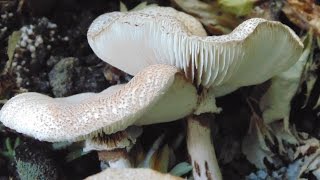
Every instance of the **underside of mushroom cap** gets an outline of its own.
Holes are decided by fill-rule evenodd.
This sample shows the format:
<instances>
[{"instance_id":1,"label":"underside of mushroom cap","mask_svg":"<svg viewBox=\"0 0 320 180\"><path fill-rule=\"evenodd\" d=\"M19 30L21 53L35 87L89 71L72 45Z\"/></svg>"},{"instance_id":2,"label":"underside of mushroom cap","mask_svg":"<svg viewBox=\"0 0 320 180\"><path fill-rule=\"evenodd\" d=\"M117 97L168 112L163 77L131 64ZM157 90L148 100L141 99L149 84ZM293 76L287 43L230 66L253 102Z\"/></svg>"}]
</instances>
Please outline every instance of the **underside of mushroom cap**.
<instances>
[{"instance_id":1,"label":"underside of mushroom cap","mask_svg":"<svg viewBox=\"0 0 320 180\"><path fill-rule=\"evenodd\" d=\"M8 101L3 107L0 112L0 121L6 126L26 135L31 136L37 139L54 142L59 141L73 140L103 131L104 133L109 134L126 129L129 125L134 125L142 116L150 111L156 112L153 107L159 108L159 117L165 117L167 122L178 119L192 112L197 103L197 95L196 90L190 82L175 67L166 65L153 65L138 73L128 84L119 86L96 94L94 93L81 95L77 95L65 98L53 98L37 93L24 93L16 96ZM160 102L163 100L167 102L166 97L168 93L174 96L188 96L185 101L179 102L175 101L171 103L176 106L176 111L171 114L161 114L163 108L168 108ZM151 119L144 122L150 124Z\"/></svg>"},{"instance_id":2,"label":"underside of mushroom cap","mask_svg":"<svg viewBox=\"0 0 320 180\"><path fill-rule=\"evenodd\" d=\"M176 10L166 7L151 7L140 11L121 13L117 19L100 29L100 31L93 33L92 29L96 30L97 23L93 22L88 31L88 40L91 47L98 57L112 65L126 72L134 75L143 68L152 64L169 64L177 67L183 70L188 78L193 80L197 85L201 85L205 87L211 87L222 86L235 88L260 83L285 70L286 70L296 62L302 52L303 46L298 37L289 27L278 22L256 18L250 19L244 22L232 32L228 35L203 37L196 34L189 29L187 23L173 15L171 16L164 12L170 11L178 13ZM127 49L126 53L122 53L123 46ZM109 16L106 13L101 19Z\"/></svg>"},{"instance_id":3,"label":"underside of mushroom cap","mask_svg":"<svg viewBox=\"0 0 320 180\"><path fill-rule=\"evenodd\" d=\"M103 150L109 151L117 149L125 149L129 152L130 150L136 142L137 138L142 134L142 127L136 126L130 126L124 130L111 134L99 133L92 136L93 137L86 138L85 143L83 150L85 152L91 151L94 150L101 151L105 151Z\"/></svg>"}]
</instances>

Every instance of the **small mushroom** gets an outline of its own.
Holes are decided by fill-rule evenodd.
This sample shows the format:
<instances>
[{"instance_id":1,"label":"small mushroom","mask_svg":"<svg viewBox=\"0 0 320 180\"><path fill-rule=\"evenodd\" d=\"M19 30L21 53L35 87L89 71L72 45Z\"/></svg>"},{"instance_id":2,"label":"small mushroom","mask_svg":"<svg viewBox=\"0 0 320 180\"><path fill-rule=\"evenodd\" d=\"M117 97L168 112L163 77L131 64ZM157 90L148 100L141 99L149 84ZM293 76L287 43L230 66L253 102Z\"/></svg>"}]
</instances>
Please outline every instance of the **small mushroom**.
<instances>
[{"instance_id":1,"label":"small mushroom","mask_svg":"<svg viewBox=\"0 0 320 180\"><path fill-rule=\"evenodd\" d=\"M103 167L118 168L128 168L132 167L130 158L128 154L131 149L135 144L137 139L142 133L142 128L137 126L130 126L122 131L117 132L112 134L106 134L103 132L98 133L91 137L86 138L83 151L85 152L92 151L92 150L97 151L99 159L101 163L101 169L106 169Z\"/></svg>"},{"instance_id":2,"label":"small mushroom","mask_svg":"<svg viewBox=\"0 0 320 180\"><path fill-rule=\"evenodd\" d=\"M99 173L86 178L85 180L134 180L183 180L182 178L170 175L171 174L164 174L150 169L138 168L132 169L134 168L127 168L123 169L107 169L102 172Z\"/></svg>"},{"instance_id":3,"label":"small mushroom","mask_svg":"<svg viewBox=\"0 0 320 180\"><path fill-rule=\"evenodd\" d=\"M130 74L134 75L143 68L153 64L167 64L175 66L183 71L186 78L192 81L202 99L193 114L188 117L188 135L187 144L193 167L193 174L195 179L221 179L221 177L210 136L209 120L196 116L208 112L218 113L220 109L215 106L215 98L232 92L240 87L262 83L275 75L288 69L299 59L303 49L303 45L299 38L289 27L278 22L255 18L245 21L229 34L220 36L207 36L201 25L195 18L168 7L151 7L139 11L131 12L114 12L101 15L91 24L87 35L89 44L98 57L110 64ZM126 53L122 53L124 46L127 50ZM207 153L199 153L205 150Z\"/></svg>"}]
</instances>

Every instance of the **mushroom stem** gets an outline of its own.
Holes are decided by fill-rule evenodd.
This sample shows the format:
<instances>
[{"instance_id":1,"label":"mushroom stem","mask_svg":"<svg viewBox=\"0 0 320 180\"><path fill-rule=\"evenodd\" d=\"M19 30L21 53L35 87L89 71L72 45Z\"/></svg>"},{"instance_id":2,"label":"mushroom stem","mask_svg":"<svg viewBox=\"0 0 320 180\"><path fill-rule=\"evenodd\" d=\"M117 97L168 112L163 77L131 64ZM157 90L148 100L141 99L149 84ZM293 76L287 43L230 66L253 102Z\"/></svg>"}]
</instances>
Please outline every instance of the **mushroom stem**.
<instances>
[{"instance_id":1,"label":"mushroom stem","mask_svg":"<svg viewBox=\"0 0 320 180\"><path fill-rule=\"evenodd\" d=\"M129 158L128 153L126 149L115 149L117 150L108 151L106 150L102 151L98 151L98 156L101 163L106 163L108 164L110 168L131 168L132 166ZM102 169L104 169L103 167Z\"/></svg>"},{"instance_id":2,"label":"mushroom stem","mask_svg":"<svg viewBox=\"0 0 320 180\"><path fill-rule=\"evenodd\" d=\"M113 161L109 161L109 164L110 168L130 168L132 167L130 162L129 159L123 158L124 157L120 158L117 160Z\"/></svg>"},{"instance_id":3,"label":"mushroom stem","mask_svg":"<svg viewBox=\"0 0 320 180\"><path fill-rule=\"evenodd\" d=\"M221 174L216 157L214 147L211 139L210 120L201 116L197 116L193 115L188 117L187 122L187 146L188 150L191 160L193 168L193 175L195 180L221 180L222 178Z\"/></svg>"}]
</instances>

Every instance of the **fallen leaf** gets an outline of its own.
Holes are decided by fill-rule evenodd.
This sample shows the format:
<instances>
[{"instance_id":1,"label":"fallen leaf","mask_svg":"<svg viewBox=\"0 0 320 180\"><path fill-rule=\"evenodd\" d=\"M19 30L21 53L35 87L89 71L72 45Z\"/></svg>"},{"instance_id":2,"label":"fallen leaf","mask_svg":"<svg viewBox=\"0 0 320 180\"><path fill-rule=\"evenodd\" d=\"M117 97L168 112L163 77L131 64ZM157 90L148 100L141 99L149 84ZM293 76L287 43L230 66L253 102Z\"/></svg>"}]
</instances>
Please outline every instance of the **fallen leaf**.
<instances>
[{"instance_id":1,"label":"fallen leaf","mask_svg":"<svg viewBox=\"0 0 320 180\"><path fill-rule=\"evenodd\" d=\"M213 2L209 4L198 0L171 0L173 4L187 13L193 16L199 20L205 27L206 30L211 34L218 35L230 33L235 27L241 23L241 20L236 17L236 16L229 13L223 12L219 6L216 1Z\"/></svg>"},{"instance_id":2,"label":"fallen leaf","mask_svg":"<svg viewBox=\"0 0 320 180\"><path fill-rule=\"evenodd\" d=\"M315 0L287 0L282 10L289 19L292 22L298 26L302 29L306 30L313 29L319 36L320 34L320 6L315 3Z\"/></svg>"},{"instance_id":3,"label":"fallen leaf","mask_svg":"<svg viewBox=\"0 0 320 180\"><path fill-rule=\"evenodd\" d=\"M244 138L242 144L242 151L248 160L258 168L261 169L266 169L266 167L264 161L266 158L269 162L273 160L272 159L273 154L267 145L265 141L265 136L262 132L265 130L261 130L257 122L258 121L255 121L251 120L252 126L251 125L250 131Z\"/></svg>"},{"instance_id":4,"label":"fallen leaf","mask_svg":"<svg viewBox=\"0 0 320 180\"><path fill-rule=\"evenodd\" d=\"M8 42L8 46L7 50L8 60L6 64L6 66L4 72L8 71L11 72L11 67L12 63L15 50L18 43L21 37L21 31L14 31L9 37Z\"/></svg>"},{"instance_id":5,"label":"fallen leaf","mask_svg":"<svg viewBox=\"0 0 320 180\"><path fill-rule=\"evenodd\" d=\"M168 172L169 158L169 152L170 150L168 144L166 144L161 150L155 153L151 159L151 168L158 171L163 173L167 173Z\"/></svg>"},{"instance_id":6,"label":"fallen leaf","mask_svg":"<svg viewBox=\"0 0 320 180\"><path fill-rule=\"evenodd\" d=\"M289 150L285 145L289 144L291 145L295 145L295 146L299 145L299 141L296 137L290 130L286 130L284 127L284 123L281 121L276 121L270 124L271 130L274 136L276 137L278 146L278 153L282 155L289 154L288 150ZM289 159L294 159L293 155L292 158L289 155Z\"/></svg>"}]
</instances>

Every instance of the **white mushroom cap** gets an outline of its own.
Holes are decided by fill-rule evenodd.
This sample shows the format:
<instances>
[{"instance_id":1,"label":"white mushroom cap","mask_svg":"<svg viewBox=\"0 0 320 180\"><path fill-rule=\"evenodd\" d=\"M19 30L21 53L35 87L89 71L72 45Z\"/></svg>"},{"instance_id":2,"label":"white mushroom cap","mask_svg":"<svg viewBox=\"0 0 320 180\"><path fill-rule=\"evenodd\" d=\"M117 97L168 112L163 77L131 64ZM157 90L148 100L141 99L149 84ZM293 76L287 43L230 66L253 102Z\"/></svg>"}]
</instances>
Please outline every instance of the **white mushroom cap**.
<instances>
[{"instance_id":1,"label":"white mushroom cap","mask_svg":"<svg viewBox=\"0 0 320 180\"><path fill-rule=\"evenodd\" d=\"M170 175L171 174L164 174L151 169L141 168L135 168L115 169L109 168L99 173L86 178L85 180L135 180L183 180L182 178Z\"/></svg>"},{"instance_id":2,"label":"white mushroom cap","mask_svg":"<svg viewBox=\"0 0 320 180\"><path fill-rule=\"evenodd\" d=\"M143 68L153 64L168 64L173 65L183 70L188 78L193 80L198 85L202 85L205 87L215 86L220 86L227 91L231 91L239 87L260 83L270 78L278 73L286 70L296 62L302 52L303 46L298 37L289 27L278 22L256 18L250 19L244 22L228 35L203 37L204 33L198 33L202 27L198 21L190 16L183 16L186 18L181 18L183 13L168 7L152 7L139 11L119 13L108 13L99 17L93 22L88 31L88 41L91 47L98 57L112 65L130 74L134 75ZM123 49L127 50L123 54Z\"/></svg>"},{"instance_id":3,"label":"white mushroom cap","mask_svg":"<svg viewBox=\"0 0 320 180\"><path fill-rule=\"evenodd\" d=\"M106 90L100 93L87 93L64 98L53 98L37 93L24 93L16 96L9 100L3 107L0 112L0 121L6 126L19 132L33 137L40 140L50 141L54 142L57 141L74 140L78 138L96 133L102 132L109 134L123 130L132 125L138 124L140 125L153 123L151 118L157 116L154 123L166 121L172 121L183 117L192 113L197 105L198 101L197 93L195 88L175 67L166 65L155 65L147 68L139 73L127 84L114 87L110 90ZM182 101L172 101L172 97L175 97ZM157 113L153 115L149 115L149 113Z\"/></svg>"}]
</instances>

